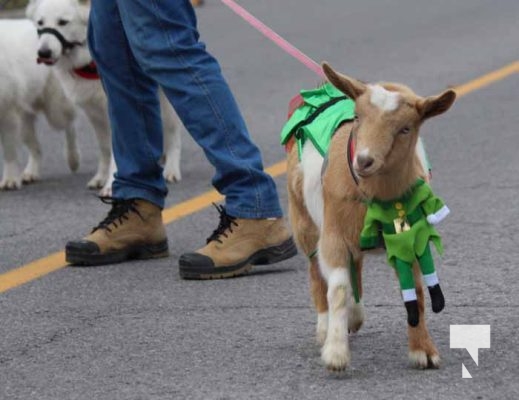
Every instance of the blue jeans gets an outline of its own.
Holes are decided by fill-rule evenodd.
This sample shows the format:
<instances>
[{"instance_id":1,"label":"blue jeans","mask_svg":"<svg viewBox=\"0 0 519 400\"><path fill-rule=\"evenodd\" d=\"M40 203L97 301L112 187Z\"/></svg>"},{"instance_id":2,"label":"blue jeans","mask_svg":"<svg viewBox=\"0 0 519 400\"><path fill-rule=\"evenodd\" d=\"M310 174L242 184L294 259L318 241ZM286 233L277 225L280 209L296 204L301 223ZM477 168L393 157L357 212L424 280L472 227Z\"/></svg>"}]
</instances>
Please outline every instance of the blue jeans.
<instances>
[{"instance_id":1,"label":"blue jeans","mask_svg":"<svg viewBox=\"0 0 519 400\"><path fill-rule=\"evenodd\" d=\"M204 43L199 41L195 14L189 0L92 0L88 38L92 54L97 64L108 99L117 172L112 193L117 198L142 198L163 207L167 189L159 161L163 150L163 136L157 90L160 85L193 138L202 148L216 172L212 182L215 188L226 197L226 207L229 214L241 218L257 218L280 217L282 213L274 181L264 172L260 151L251 140L235 100L221 72L218 62L206 51Z\"/></svg>"}]
</instances>

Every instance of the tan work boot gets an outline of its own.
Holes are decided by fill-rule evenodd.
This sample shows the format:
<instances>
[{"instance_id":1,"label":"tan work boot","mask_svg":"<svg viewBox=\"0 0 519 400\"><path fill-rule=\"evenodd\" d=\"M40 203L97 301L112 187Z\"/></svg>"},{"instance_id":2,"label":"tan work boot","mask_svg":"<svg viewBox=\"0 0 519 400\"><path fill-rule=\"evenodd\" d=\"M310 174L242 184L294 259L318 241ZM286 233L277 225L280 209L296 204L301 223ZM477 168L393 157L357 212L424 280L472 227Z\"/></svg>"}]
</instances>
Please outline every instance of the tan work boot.
<instances>
[{"instance_id":1,"label":"tan work boot","mask_svg":"<svg viewBox=\"0 0 519 400\"><path fill-rule=\"evenodd\" d=\"M100 198L104 203L111 204L112 208L105 219L94 229L90 235L79 241L68 242L66 246L66 261L72 264L88 266L116 263L131 259L143 259L165 257L169 254L166 234L162 219L161 208L147 201L140 199L124 199Z\"/></svg>"},{"instance_id":2,"label":"tan work boot","mask_svg":"<svg viewBox=\"0 0 519 400\"><path fill-rule=\"evenodd\" d=\"M239 219L228 215L223 206L216 207L220 214L220 222L218 227L207 240L207 245L193 253L186 253L181 256L179 262L179 272L181 277L185 279L214 279L234 277L246 273L255 265L264 265L276 263L292 257L297 254L297 249L288 229L282 219Z\"/></svg>"},{"instance_id":3,"label":"tan work boot","mask_svg":"<svg viewBox=\"0 0 519 400\"><path fill-rule=\"evenodd\" d=\"M195 7L197 7L203 5L204 1L205 0L191 0L192 5Z\"/></svg>"}]
</instances>

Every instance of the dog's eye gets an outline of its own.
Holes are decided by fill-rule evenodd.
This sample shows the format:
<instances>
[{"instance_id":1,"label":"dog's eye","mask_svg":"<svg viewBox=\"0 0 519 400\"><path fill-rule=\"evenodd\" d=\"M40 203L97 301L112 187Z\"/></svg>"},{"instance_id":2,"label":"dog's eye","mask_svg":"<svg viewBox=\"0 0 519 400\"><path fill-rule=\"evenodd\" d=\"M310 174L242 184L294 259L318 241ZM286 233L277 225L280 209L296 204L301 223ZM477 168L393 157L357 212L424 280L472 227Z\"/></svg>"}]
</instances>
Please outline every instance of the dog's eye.
<instances>
[{"instance_id":1,"label":"dog's eye","mask_svg":"<svg viewBox=\"0 0 519 400\"><path fill-rule=\"evenodd\" d=\"M405 134L403 135L410 133L410 129L409 127L406 127L402 128L399 132L399 134Z\"/></svg>"},{"instance_id":2,"label":"dog's eye","mask_svg":"<svg viewBox=\"0 0 519 400\"><path fill-rule=\"evenodd\" d=\"M43 26L44 22L43 19L41 19L37 21L38 26Z\"/></svg>"},{"instance_id":3,"label":"dog's eye","mask_svg":"<svg viewBox=\"0 0 519 400\"><path fill-rule=\"evenodd\" d=\"M67 20L63 19L59 19L58 22L58 26L64 26L68 24L70 22Z\"/></svg>"}]
</instances>

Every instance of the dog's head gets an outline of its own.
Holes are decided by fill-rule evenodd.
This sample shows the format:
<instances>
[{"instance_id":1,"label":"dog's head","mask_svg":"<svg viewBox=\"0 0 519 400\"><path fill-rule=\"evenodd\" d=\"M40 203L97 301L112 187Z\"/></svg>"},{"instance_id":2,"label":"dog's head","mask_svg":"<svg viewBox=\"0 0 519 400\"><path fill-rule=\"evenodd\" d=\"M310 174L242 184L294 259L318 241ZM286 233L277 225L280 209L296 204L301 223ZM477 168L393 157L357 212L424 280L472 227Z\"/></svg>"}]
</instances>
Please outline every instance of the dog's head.
<instances>
[{"instance_id":1,"label":"dog's head","mask_svg":"<svg viewBox=\"0 0 519 400\"><path fill-rule=\"evenodd\" d=\"M448 90L439 95L424 98L417 95L410 89L403 85L392 83L366 84L357 80L335 72L328 64L324 63L323 70L330 82L356 102L355 109L356 115L352 132L356 142L353 166L355 173L362 178L368 178L373 175L387 174L399 166L404 165L404 160L410 160L415 151L420 127L425 120L445 112L449 109L455 100L457 94L452 90Z\"/></svg>"},{"instance_id":2,"label":"dog's head","mask_svg":"<svg viewBox=\"0 0 519 400\"><path fill-rule=\"evenodd\" d=\"M39 38L39 45L37 57L39 62L49 65L53 65L64 55L68 53L78 46L86 46L87 29L89 10L89 2L76 0L30 0L26 10L26 16L33 21L38 30Z\"/></svg>"}]
</instances>

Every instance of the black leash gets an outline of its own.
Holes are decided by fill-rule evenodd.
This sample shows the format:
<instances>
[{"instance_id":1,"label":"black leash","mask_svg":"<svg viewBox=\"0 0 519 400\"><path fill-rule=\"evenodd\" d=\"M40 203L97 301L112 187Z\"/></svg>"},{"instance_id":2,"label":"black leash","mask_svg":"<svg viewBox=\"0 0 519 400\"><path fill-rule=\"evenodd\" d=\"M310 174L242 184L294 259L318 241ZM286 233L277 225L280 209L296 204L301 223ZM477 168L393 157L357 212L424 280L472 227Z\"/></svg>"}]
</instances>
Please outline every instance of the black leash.
<instances>
[{"instance_id":1,"label":"black leash","mask_svg":"<svg viewBox=\"0 0 519 400\"><path fill-rule=\"evenodd\" d=\"M352 150L353 130L353 126L352 128L349 137L347 147L347 157L349 169L352 177L357 186L359 186L359 182L358 178L354 172L353 169Z\"/></svg>"}]
</instances>

